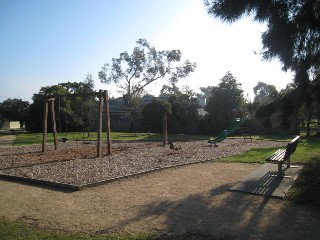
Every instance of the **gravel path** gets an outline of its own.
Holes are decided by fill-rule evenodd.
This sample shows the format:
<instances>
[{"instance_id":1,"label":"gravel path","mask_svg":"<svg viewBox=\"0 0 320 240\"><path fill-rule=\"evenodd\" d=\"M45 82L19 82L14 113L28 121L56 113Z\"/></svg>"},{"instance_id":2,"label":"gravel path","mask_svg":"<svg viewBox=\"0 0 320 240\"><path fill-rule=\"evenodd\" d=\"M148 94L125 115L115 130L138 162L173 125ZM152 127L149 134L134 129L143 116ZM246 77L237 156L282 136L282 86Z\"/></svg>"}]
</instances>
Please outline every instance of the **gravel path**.
<instances>
[{"instance_id":1,"label":"gravel path","mask_svg":"<svg viewBox=\"0 0 320 240\"><path fill-rule=\"evenodd\" d=\"M162 147L160 142L155 142L114 143L112 146L112 155L99 158L95 158L96 150L95 145L91 144L83 144L79 142L72 142L64 144L60 144L58 151L53 151L53 146L49 144L49 150L43 154L40 145L37 145L0 149L0 174L19 176L53 182L76 185L80 186L138 173L162 168L193 163L229 156L245 152L252 148L256 148L278 146L282 146L286 143L258 140L251 141L240 139L228 139L219 144L219 147L211 147L204 141L180 142L175 144L180 150L173 150L168 147Z\"/></svg>"}]
</instances>

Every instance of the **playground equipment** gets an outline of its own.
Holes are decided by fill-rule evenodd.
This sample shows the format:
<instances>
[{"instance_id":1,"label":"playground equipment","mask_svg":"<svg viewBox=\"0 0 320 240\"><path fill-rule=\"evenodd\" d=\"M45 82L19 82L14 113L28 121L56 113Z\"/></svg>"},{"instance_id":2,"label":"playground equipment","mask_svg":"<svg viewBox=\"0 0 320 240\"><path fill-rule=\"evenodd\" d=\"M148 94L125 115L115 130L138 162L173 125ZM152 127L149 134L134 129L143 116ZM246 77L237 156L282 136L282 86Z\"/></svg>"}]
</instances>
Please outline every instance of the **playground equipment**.
<instances>
[{"instance_id":1,"label":"playground equipment","mask_svg":"<svg viewBox=\"0 0 320 240\"><path fill-rule=\"evenodd\" d=\"M55 102L55 98L66 97L74 97L88 95L92 96L96 96L99 98L98 115L98 119L97 142L97 157L102 157L102 123L103 103L105 107L106 122L107 140L107 155L111 154L110 127L109 103L108 93L105 89L105 91L99 90L99 92L88 93L80 94L72 94L56 95L50 94L45 97L44 102L43 130L42 148L42 152L46 152L46 142L47 134L48 126L47 128L48 120L48 108L51 107L51 118L54 140L54 146L56 151L58 148L58 143L56 126L55 107L54 109Z\"/></svg>"},{"instance_id":2,"label":"playground equipment","mask_svg":"<svg viewBox=\"0 0 320 240\"><path fill-rule=\"evenodd\" d=\"M233 118L235 119L239 118L240 120L240 127L241 133L245 141L247 138L251 140L252 143L252 139L250 129L247 122L244 111L240 109L239 110L235 109L233 109L232 112Z\"/></svg>"},{"instance_id":3,"label":"playground equipment","mask_svg":"<svg viewBox=\"0 0 320 240\"><path fill-rule=\"evenodd\" d=\"M246 120L244 112L241 110L234 109L233 108L232 113L234 120L230 126L227 130L223 130L216 138L209 138L208 143L212 144L211 145L211 147L213 143L215 147L216 145L217 147L217 143L221 142L231 134L240 128L242 136L243 136L244 140L248 138L249 139L252 141L251 133L248 125Z\"/></svg>"},{"instance_id":4,"label":"playground equipment","mask_svg":"<svg viewBox=\"0 0 320 240\"><path fill-rule=\"evenodd\" d=\"M240 118L237 118L230 126L227 130L223 130L216 138L209 138L208 143L212 144L211 145L211 147L213 143L215 147L216 145L217 147L217 143L221 142L226 138L240 127L241 123L241 122Z\"/></svg>"}]
</instances>

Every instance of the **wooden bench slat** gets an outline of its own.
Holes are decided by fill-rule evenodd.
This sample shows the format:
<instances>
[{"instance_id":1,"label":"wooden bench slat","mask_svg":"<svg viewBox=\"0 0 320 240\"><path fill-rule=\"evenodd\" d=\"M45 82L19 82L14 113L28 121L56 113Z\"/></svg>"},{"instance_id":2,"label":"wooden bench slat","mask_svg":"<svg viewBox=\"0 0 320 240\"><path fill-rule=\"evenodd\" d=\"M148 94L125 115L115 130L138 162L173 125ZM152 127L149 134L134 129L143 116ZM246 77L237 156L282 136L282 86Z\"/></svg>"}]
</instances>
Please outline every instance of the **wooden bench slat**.
<instances>
[{"instance_id":1,"label":"wooden bench slat","mask_svg":"<svg viewBox=\"0 0 320 240\"><path fill-rule=\"evenodd\" d=\"M268 156L267 161L272 162L284 161L284 156L286 152L286 150L284 149L280 149L278 150L273 154L269 157Z\"/></svg>"}]
</instances>

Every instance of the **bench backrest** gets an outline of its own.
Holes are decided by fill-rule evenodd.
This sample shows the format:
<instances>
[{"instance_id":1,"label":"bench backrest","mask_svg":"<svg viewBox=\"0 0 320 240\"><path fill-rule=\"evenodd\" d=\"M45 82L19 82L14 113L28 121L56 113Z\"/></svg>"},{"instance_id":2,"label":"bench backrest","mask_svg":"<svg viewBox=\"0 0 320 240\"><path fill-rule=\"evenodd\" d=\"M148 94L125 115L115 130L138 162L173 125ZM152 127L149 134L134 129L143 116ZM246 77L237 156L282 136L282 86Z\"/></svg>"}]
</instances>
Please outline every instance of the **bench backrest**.
<instances>
[{"instance_id":1,"label":"bench backrest","mask_svg":"<svg viewBox=\"0 0 320 240\"><path fill-rule=\"evenodd\" d=\"M290 157L290 155L294 153L297 147L297 145L300 140L300 136L296 136L292 141L288 143L286 150L285 157L286 159Z\"/></svg>"}]
</instances>

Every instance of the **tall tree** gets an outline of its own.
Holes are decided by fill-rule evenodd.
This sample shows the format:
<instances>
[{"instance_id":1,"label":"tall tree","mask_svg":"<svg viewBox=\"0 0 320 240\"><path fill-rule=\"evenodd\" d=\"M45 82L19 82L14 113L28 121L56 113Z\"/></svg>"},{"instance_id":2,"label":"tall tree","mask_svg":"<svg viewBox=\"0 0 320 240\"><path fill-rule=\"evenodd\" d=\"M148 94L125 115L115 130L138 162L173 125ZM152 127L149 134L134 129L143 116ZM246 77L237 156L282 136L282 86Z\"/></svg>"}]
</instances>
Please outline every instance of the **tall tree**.
<instances>
[{"instance_id":1,"label":"tall tree","mask_svg":"<svg viewBox=\"0 0 320 240\"><path fill-rule=\"evenodd\" d=\"M294 99L294 108L291 108L291 115L295 116L297 122L299 108L305 103L309 101L306 97L309 92L315 90L319 80L320 56L320 2L316 0L266 0L262 1L258 0L245 0L241 1L235 0L204 0L207 7L208 13L225 21L233 22L239 19L244 15L251 15L255 21L267 22L267 29L262 35L263 50L262 52L263 58L268 60L273 58L277 58L282 62L284 70L290 69L296 73L294 78L297 88L296 96ZM320 95L318 90L316 95ZM314 78L313 75L319 76ZM311 100L316 102L316 99ZM310 81L315 82L311 84Z\"/></svg>"},{"instance_id":2,"label":"tall tree","mask_svg":"<svg viewBox=\"0 0 320 240\"><path fill-rule=\"evenodd\" d=\"M164 100L159 99L155 99L150 103L149 103L144 107L142 112L143 118L143 123L145 127L148 127L148 131L149 130L153 132L158 132L158 133L162 132L162 126L163 122L162 119L165 111L166 112L171 115L171 107L170 103Z\"/></svg>"},{"instance_id":3,"label":"tall tree","mask_svg":"<svg viewBox=\"0 0 320 240\"><path fill-rule=\"evenodd\" d=\"M178 133L185 132L189 133L193 131L194 133L193 126L197 123L198 117L198 110L197 112L198 105L196 93L188 87L184 87L184 89L169 97L169 101L172 107L172 114L170 115L168 120L169 124L169 129L171 132Z\"/></svg>"},{"instance_id":4,"label":"tall tree","mask_svg":"<svg viewBox=\"0 0 320 240\"><path fill-rule=\"evenodd\" d=\"M212 92L213 88L212 86L207 86L209 87L200 87L200 91L202 92L201 95L202 96L207 100L212 96Z\"/></svg>"},{"instance_id":5,"label":"tall tree","mask_svg":"<svg viewBox=\"0 0 320 240\"><path fill-rule=\"evenodd\" d=\"M271 102L271 101L275 100L278 95L278 92L275 86L274 85L270 85L263 82L258 82L256 86L253 88L255 96L254 98L254 102L258 104L262 104Z\"/></svg>"},{"instance_id":6,"label":"tall tree","mask_svg":"<svg viewBox=\"0 0 320 240\"><path fill-rule=\"evenodd\" d=\"M81 131L84 127L86 131L95 123L95 101L94 97L85 95L85 93L89 93L94 92L93 87L93 81L88 75L83 82L73 82L61 83L57 85L42 87L39 92L33 95L33 102L30 106L29 116L27 124L27 130L34 132L41 132L42 128L44 99L45 95L51 93L57 95L72 94L74 93L79 94L83 94L83 96L72 97L65 97L57 98L55 102L56 117L58 120L58 129L62 128L62 131L70 130Z\"/></svg>"},{"instance_id":7,"label":"tall tree","mask_svg":"<svg viewBox=\"0 0 320 240\"><path fill-rule=\"evenodd\" d=\"M208 102L206 106L206 111L209 113L208 118L208 124L211 126L208 126L209 131L216 134L217 133L224 129L226 129L232 120L232 115L231 113L233 109L240 109L244 104L245 100L243 95L243 91L241 88L241 84L237 82L236 78L228 71L222 78L220 82L217 87L212 87L212 92Z\"/></svg>"},{"instance_id":8,"label":"tall tree","mask_svg":"<svg viewBox=\"0 0 320 240\"><path fill-rule=\"evenodd\" d=\"M169 98L169 97L174 95L181 94L181 92L177 86L175 85L169 86L171 85L163 85L160 91L159 97L165 97Z\"/></svg>"},{"instance_id":9,"label":"tall tree","mask_svg":"<svg viewBox=\"0 0 320 240\"><path fill-rule=\"evenodd\" d=\"M194 71L196 64L187 60L181 65L177 65L180 63L182 54L180 50L157 51L155 47L151 46L146 39L139 39L136 43L138 44L134 49L132 55L125 51L120 54L119 58L112 58L112 64L105 64L98 74L102 83L106 83L108 84L113 83L121 89L128 104L128 109L131 113L133 108L132 104L134 96L141 91L148 85L160 79L167 78L171 84L176 84L179 79L187 77L190 73ZM131 127L132 131L133 123L133 117Z\"/></svg>"},{"instance_id":10,"label":"tall tree","mask_svg":"<svg viewBox=\"0 0 320 240\"><path fill-rule=\"evenodd\" d=\"M263 57L267 59L278 57L283 64L284 69L291 69L296 72L301 64L308 69L314 67L318 68L320 59L320 13L320 2L317 0L252 0L244 0L240 1L236 0L206 0L205 3L209 13L225 21L232 22L238 20L244 15L252 15L255 21L263 22L267 22L267 29L262 35L262 41L264 48Z\"/></svg>"}]
</instances>

